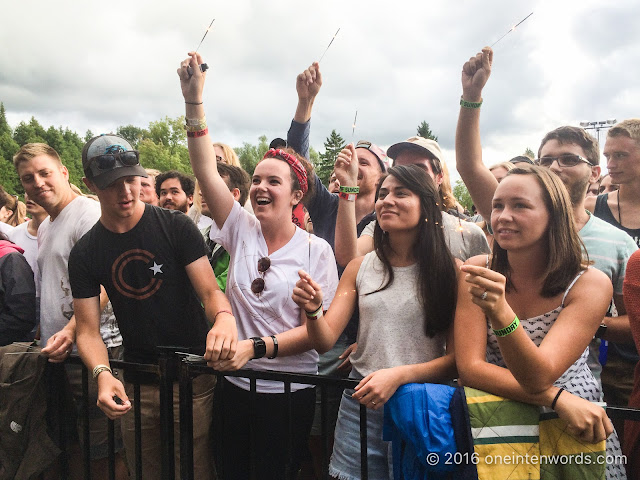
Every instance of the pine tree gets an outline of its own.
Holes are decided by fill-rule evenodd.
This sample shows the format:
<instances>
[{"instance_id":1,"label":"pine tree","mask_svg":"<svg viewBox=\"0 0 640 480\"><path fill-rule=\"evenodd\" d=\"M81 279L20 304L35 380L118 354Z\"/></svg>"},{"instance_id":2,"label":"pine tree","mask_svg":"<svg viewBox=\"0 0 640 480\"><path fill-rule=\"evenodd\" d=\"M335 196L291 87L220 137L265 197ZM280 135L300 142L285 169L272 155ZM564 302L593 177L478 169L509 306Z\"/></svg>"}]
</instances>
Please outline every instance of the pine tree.
<instances>
[{"instance_id":1,"label":"pine tree","mask_svg":"<svg viewBox=\"0 0 640 480\"><path fill-rule=\"evenodd\" d=\"M417 135L427 139L431 139L437 142L439 138L435 135L433 133L429 126L429 125L426 121L422 121L422 122L417 129Z\"/></svg>"},{"instance_id":2,"label":"pine tree","mask_svg":"<svg viewBox=\"0 0 640 480\"><path fill-rule=\"evenodd\" d=\"M325 152L319 155L319 161L315 165L315 169L316 173L324 185L328 185L330 175L333 170L335 162L339 153L344 147L346 143L342 136L333 129L330 135L324 142Z\"/></svg>"},{"instance_id":3,"label":"pine tree","mask_svg":"<svg viewBox=\"0 0 640 480\"><path fill-rule=\"evenodd\" d=\"M7 132L10 136L12 133L11 129L8 123L6 118L6 114L4 105L1 101L0 103L0 135L1 135Z\"/></svg>"}]
</instances>

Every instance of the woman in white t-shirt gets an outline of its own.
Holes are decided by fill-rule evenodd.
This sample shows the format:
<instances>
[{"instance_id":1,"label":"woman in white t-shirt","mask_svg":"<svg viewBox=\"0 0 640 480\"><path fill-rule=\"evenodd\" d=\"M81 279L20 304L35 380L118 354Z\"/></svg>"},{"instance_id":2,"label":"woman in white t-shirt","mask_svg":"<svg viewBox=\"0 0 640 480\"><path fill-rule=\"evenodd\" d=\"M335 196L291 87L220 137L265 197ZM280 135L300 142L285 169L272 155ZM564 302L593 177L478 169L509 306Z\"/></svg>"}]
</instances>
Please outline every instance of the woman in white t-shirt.
<instances>
[{"instance_id":1,"label":"woman in white t-shirt","mask_svg":"<svg viewBox=\"0 0 640 480\"><path fill-rule=\"evenodd\" d=\"M452 345L452 326L456 300L456 264L447 246L442 229L442 215L438 207L438 193L434 182L422 168L412 165L390 168L387 176L382 178L375 207L377 219L374 235L374 251L350 261L338 285L338 293L327 312L323 314L325 293L322 285L306 272L300 272L293 299L305 310L308 317L306 325L314 347L323 353L332 347L347 324L357 304L360 314L356 352L351 354L352 378L363 379L353 390L344 390L336 428L334 448L329 470L330 475L339 478L360 478L359 405L370 408L367 417L369 479L392 479L389 443L382 440L382 407L401 385L414 382L444 382L457 377ZM352 148L341 152L338 161L350 162L355 153Z\"/></svg>"},{"instance_id":2,"label":"woman in white t-shirt","mask_svg":"<svg viewBox=\"0 0 640 480\"><path fill-rule=\"evenodd\" d=\"M304 323L306 319L304 311L291 300L298 270L309 269L326 290L329 303L334 296L338 280L334 255L327 242L304 231L291 222L292 210L309 193L307 179L312 170L311 164L290 149L270 149L255 168L249 194L255 217L247 212L234 199L217 169L215 152L208 134L202 101L204 77L197 65L203 62L197 54L192 54L178 69L185 101L190 161L213 219L210 236L230 253L230 261L226 291L237 323L238 339L237 346L221 345L205 355L214 369L221 371L236 370L247 366L254 370L277 370L316 375L318 355L312 348ZM225 377L220 396L222 425L218 445L225 479L249 479L252 459L255 463L257 479L289 479L289 472L295 472L310 430L315 404L315 392L311 385L291 383L291 398L284 394L283 382L257 380L256 385L257 396L251 395L249 379L240 377ZM291 418L296 419L288 430L289 404ZM288 464L290 446L293 462ZM226 316L230 312L217 312Z\"/></svg>"}]
</instances>

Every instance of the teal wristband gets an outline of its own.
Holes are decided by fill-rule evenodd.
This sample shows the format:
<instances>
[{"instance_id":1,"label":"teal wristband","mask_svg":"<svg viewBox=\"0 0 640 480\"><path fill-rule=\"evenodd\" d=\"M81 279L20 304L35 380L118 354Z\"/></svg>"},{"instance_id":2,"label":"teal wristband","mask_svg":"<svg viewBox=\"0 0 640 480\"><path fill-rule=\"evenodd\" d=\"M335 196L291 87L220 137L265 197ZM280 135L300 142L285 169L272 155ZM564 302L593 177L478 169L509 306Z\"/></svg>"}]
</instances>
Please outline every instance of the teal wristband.
<instances>
[{"instance_id":1,"label":"teal wristband","mask_svg":"<svg viewBox=\"0 0 640 480\"><path fill-rule=\"evenodd\" d=\"M463 108L476 109L480 108L483 102L482 98L479 102L471 102L464 100L461 95L460 104Z\"/></svg>"},{"instance_id":2,"label":"teal wristband","mask_svg":"<svg viewBox=\"0 0 640 480\"><path fill-rule=\"evenodd\" d=\"M519 325L519 320L517 316L518 315L516 315L513 321L508 326L501 329L495 330L497 329L493 329L494 334L498 337L504 337L510 334L514 331L516 330Z\"/></svg>"}]
</instances>

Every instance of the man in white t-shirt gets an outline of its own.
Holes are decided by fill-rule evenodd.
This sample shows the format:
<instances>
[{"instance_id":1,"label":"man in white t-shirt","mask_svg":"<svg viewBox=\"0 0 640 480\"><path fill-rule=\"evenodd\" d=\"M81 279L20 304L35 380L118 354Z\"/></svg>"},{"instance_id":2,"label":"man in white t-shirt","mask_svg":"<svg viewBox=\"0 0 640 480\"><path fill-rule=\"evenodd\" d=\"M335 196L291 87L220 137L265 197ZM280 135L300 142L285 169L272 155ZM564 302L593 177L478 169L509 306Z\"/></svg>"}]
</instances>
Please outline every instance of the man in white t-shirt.
<instances>
[{"instance_id":1,"label":"man in white t-shirt","mask_svg":"<svg viewBox=\"0 0 640 480\"><path fill-rule=\"evenodd\" d=\"M64 362L72 351L76 335L76 324L73 307L73 302L68 273L68 260L71 249L82 236L98 221L101 212L99 203L79 195L72 190L69 181L69 172L54 149L42 142L23 145L13 158L17 173L28 197L42 207L49 216L44 219L38 230L38 266L40 306L40 337L43 353L52 363ZM79 419L90 418L92 470L96 478L106 478L108 470L107 458L108 450L107 419L103 414L95 415L90 411L81 413ZM101 296L102 315L101 320L101 331L102 337L113 358L120 358L122 339L111 309L107 307L108 299L104 291ZM82 395L80 368L66 368L76 399ZM118 455L118 478L125 478L126 467ZM89 406L96 409L97 388L90 392ZM81 456L71 455L71 462L81 462ZM122 448L120 439L116 439L116 450ZM96 386L90 381L90 388Z\"/></svg>"}]
</instances>

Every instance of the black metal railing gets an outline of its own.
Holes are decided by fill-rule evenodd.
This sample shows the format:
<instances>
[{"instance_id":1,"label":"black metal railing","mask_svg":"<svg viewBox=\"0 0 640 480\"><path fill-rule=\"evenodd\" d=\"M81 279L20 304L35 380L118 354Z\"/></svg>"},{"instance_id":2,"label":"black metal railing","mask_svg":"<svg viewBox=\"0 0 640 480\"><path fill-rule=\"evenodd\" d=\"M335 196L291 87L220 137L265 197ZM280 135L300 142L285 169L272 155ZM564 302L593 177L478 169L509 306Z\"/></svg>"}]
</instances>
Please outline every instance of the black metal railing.
<instances>
[{"instance_id":1,"label":"black metal railing","mask_svg":"<svg viewBox=\"0 0 640 480\"><path fill-rule=\"evenodd\" d=\"M153 375L157 377L160 393L161 440L162 446L162 479L175 479L173 391L173 382L179 382L180 426L179 448L180 452L180 475L182 480L194 480L193 443L193 411L192 404L193 380L200 375L216 375L219 381L224 377L241 377L250 379L250 392L257 398L256 379L283 382L285 394L289 394L288 415L289 440L288 452L291 459L293 455L291 428L293 424L291 398L291 384L296 383L313 385L320 388L321 407L322 463L324 467L323 478L328 478L329 438L327 423L327 388L354 388L360 381L335 377L275 371L258 371L247 369L231 372L217 372L198 361L193 361L196 357L177 352L172 348L165 348L159 359L158 365L138 364L120 361L110 361L115 368ZM140 383L134 383L135 451L126 453L135 455L136 470L130 473L137 479L142 479L142 451L140 397ZM360 405L361 479L368 479L367 450L367 408ZM607 406L606 410L610 419L640 421L640 410L626 407ZM108 468L110 479L115 479L115 446L114 421L108 420ZM90 462L89 423L85 421L83 434L83 466L85 479L91 479ZM89 374L78 356L72 356L66 361L83 366L82 384L85 413L88 407L88 390ZM68 478L69 472L66 451L60 460L61 478ZM224 401L224 389L216 392L215 401ZM255 479L255 458L251 456L251 477ZM60 422L59 438L65 438L64 422ZM250 433L250 453L257 439ZM224 479L224 460L222 458L220 475ZM60 396L58 406L63 403ZM216 397L222 393L222 399ZM58 395L65 395L61 390Z\"/></svg>"},{"instance_id":2,"label":"black metal railing","mask_svg":"<svg viewBox=\"0 0 640 480\"><path fill-rule=\"evenodd\" d=\"M291 383L314 385L320 389L321 403L321 424L323 478L328 478L329 438L327 423L327 388L354 388L360 381L336 377L271 371L242 370L220 373L184 354L178 352L173 348L164 348L157 365L133 363L111 360L111 366L118 369L154 375L157 379L160 393L160 402L162 479L173 480L175 476L173 390L173 382L179 382L180 428L179 446L180 452L180 476L182 480L194 479L193 446L193 411L192 407L193 379L201 375L216 375L219 382L222 377L241 377L249 379L254 402L257 398L256 379L282 382L289 399L287 413L289 434L288 459L293 457L293 447L291 431L294 421L292 414L291 393ZM133 410L135 426L135 471L131 473L134 479L142 479L142 453L140 391L140 383L134 383L134 395ZM367 452L366 406L360 405L361 475L363 479L368 479ZM110 479L115 479L115 441L114 422L108 419L108 471ZM85 479L91 479L89 424L83 421L83 470ZM83 366L82 380L84 411L88 410L89 394L89 373L78 356L72 355L66 362ZM68 453L63 451L60 462L61 478L69 478ZM224 390L218 390L214 401L223 401ZM251 457L252 478L256 478L255 458ZM250 431L251 442L250 453L258 440ZM224 474L224 459L218 464L222 478ZM64 391L58 389L59 405ZM60 431L58 436L65 439L65 431ZM65 428L64 422L60 422L61 430Z\"/></svg>"}]
</instances>

